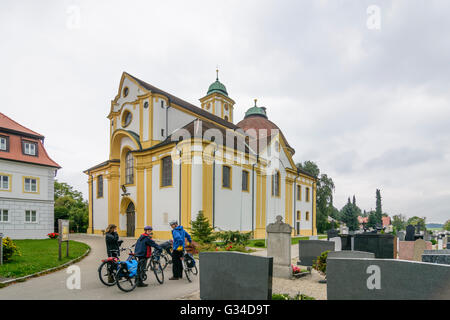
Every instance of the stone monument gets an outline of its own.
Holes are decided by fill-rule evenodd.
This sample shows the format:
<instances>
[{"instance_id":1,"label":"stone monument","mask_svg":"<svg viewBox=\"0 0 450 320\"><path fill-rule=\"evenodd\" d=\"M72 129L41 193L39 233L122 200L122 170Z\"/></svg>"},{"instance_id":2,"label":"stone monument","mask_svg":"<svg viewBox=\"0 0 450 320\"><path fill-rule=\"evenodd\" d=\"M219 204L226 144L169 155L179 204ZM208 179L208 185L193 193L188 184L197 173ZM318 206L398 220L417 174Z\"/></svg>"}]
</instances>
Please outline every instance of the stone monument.
<instances>
[{"instance_id":1,"label":"stone monument","mask_svg":"<svg viewBox=\"0 0 450 320\"><path fill-rule=\"evenodd\" d=\"M276 222L268 225L266 229L268 234L267 247L267 257L273 257L273 276L283 278L292 278L291 257L291 234L292 228L289 224L283 223L282 216L278 215L276 218Z\"/></svg>"},{"instance_id":2,"label":"stone monument","mask_svg":"<svg viewBox=\"0 0 450 320\"><path fill-rule=\"evenodd\" d=\"M415 227L412 225L408 225L406 228L405 242L406 241L415 241Z\"/></svg>"}]
</instances>

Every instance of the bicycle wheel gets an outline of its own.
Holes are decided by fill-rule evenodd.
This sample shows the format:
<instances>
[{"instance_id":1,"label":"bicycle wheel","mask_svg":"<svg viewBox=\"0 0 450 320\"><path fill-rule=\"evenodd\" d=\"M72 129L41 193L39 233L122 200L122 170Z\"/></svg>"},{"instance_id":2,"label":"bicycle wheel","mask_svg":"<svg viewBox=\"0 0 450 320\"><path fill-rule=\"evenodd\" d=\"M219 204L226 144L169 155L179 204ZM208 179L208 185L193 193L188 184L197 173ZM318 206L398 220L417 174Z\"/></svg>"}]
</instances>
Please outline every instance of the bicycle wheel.
<instances>
[{"instance_id":1,"label":"bicycle wheel","mask_svg":"<svg viewBox=\"0 0 450 320\"><path fill-rule=\"evenodd\" d=\"M116 283L120 290L124 291L125 292L129 292L135 289L137 285L137 273L134 277L129 277L125 271L124 267L121 266L117 273L116 278Z\"/></svg>"},{"instance_id":2,"label":"bicycle wheel","mask_svg":"<svg viewBox=\"0 0 450 320\"><path fill-rule=\"evenodd\" d=\"M186 277L189 282L192 282L190 272L191 274L191 269L187 267L186 260L185 258L183 261L183 267Z\"/></svg>"},{"instance_id":3,"label":"bicycle wheel","mask_svg":"<svg viewBox=\"0 0 450 320\"><path fill-rule=\"evenodd\" d=\"M152 269L158 282L161 284L163 284L164 280L164 272L160 262L153 260L151 261L152 265Z\"/></svg>"},{"instance_id":4,"label":"bicycle wheel","mask_svg":"<svg viewBox=\"0 0 450 320\"><path fill-rule=\"evenodd\" d=\"M163 270L165 270L165 269L169 263L169 262L168 258L166 254L162 255L161 255L160 259L160 263Z\"/></svg>"},{"instance_id":5,"label":"bicycle wheel","mask_svg":"<svg viewBox=\"0 0 450 320\"><path fill-rule=\"evenodd\" d=\"M193 265L195 266L191 268L191 273L192 271L193 275L196 275L194 276L198 275L198 270L196 265Z\"/></svg>"},{"instance_id":6,"label":"bicycle wheel","mask_svg":"<svg viewBox=\"0 0 450 320\"><path fill-rule=\"evenodd\" d=\"M116 275L117 271L115 267L115 264L107 261L105 261L98 267L98 272L100 280L104 285L109 286L114 286L116 283Z\"/></svg>"}]
</instances>

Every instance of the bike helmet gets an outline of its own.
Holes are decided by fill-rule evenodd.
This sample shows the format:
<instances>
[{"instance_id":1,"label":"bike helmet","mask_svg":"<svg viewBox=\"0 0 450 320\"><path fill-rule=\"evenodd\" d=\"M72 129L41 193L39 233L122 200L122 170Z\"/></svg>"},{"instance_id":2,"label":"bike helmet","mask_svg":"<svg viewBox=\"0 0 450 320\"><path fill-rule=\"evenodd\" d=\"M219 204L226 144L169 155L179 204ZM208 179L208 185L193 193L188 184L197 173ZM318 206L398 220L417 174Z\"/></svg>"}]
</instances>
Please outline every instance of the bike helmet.
<instances>
[{"instance_id":1,"label":"bike helmet","mask_svg":"<svg viewBox=\"0 0 450 320\"><path fill-rule=\"evenodd\" d=\"M148 230L152 231L154 229L150 226L145 226L144 229L144 231Z\"/></svg>"},{"instance_id":2,"label":"bike helmet","mask_svg":"<svg viewBox=\"0 0 450 320\"><path fill-rule=\"evenodd\" d=\"M177 220L173 220L169 222L170 227L171 226L175 224L178 224Z\"/></svg>"}]
</instances>

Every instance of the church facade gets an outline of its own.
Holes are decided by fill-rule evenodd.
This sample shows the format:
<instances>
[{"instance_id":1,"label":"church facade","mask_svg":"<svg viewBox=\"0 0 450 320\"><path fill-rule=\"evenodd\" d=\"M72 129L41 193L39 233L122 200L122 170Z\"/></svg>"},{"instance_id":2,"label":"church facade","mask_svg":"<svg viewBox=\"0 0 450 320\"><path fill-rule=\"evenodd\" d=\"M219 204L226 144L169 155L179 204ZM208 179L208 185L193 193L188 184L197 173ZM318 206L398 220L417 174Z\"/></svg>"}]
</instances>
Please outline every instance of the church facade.
<instances>
[{"instance_id":1,"label":"church facade","mask_svg":"<svg viewBox=\"0 0 450 320\"><path fill-rule=\"evenodd\" d=\"M138 236L146 225L153 225L155 239L171 239L169 220L176 220L188 230L199 211L203 211L215 230L237 230L245 232L253 232L254 238L266 238L265 227L279 215L292 226L294 235L316 235L316 180L311 176L297 169L292 158L295 151L289 144L280 129L268 119L266 108L255 105L247 110L245 118L235 124L233 117L235 103L229 96L225 86L218 79L210 85L206 95L200 99L200 108L124 72L122 76L116 97L112 100L109 114L110 128L109 136L110 148L109 160L83 171L88 176L89 192L89 233L100 233L111 223L117 224L120 236Z\"/></svg>"}]
</instances>

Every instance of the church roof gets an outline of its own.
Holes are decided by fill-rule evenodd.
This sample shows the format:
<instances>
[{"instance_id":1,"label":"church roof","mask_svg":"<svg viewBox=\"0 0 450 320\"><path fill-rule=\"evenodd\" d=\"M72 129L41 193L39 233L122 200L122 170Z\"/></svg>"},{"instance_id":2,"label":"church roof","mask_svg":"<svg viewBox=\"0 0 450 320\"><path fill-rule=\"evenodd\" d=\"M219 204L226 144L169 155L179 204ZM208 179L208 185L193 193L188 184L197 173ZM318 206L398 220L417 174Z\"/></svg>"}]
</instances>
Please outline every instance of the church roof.
<instances>
[{"instance_id":1,"label":"church roof","mask_svg":"<svg viewBox=\"0 0 450 320\"><path fill-rule=\"evenodd\" d=\"M208 95L212 93L217 92L225 95L228 96L228 94L225 85L223 85L217 78L216 81L209 86L207 94Z\"/></svg>"},{"instance_id":2,"label":"church roof","mask_svg":"<svg viewBox=\"0 0 450 320\"><path fill-rule=\"evenodd\" d=\"M141 86L150 91L156 93L166 96L169 100L169 101L174 103L187 110L195 113L208 119L231 129L238 129L238 127L232 123L221 118L203 109L196 106L177 97L143 81L125 72L129 76L138 82Z\"/></svg>"}]
</instances>

